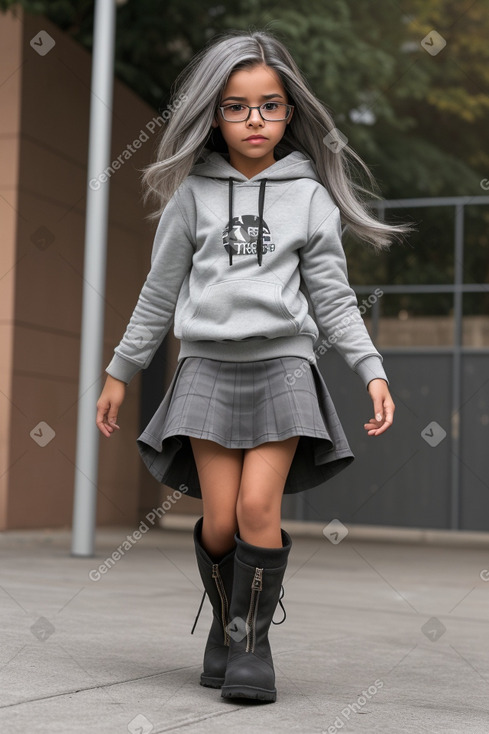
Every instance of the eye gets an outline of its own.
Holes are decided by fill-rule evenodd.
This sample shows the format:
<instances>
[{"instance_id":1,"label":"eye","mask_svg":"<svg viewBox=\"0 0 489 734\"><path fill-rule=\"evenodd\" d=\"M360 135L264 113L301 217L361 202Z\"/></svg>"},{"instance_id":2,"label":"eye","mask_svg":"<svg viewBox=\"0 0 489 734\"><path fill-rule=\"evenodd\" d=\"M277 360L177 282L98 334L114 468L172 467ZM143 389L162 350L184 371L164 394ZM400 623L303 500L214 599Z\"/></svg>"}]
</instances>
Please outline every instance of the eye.
<instances>
[{"instance_id":1,"label":"eye","mask_svg":"<svg viewBox=\"0 0 489 734\"><path fill-rule=\"evenodd\" d=\"M278 103L272 102L267 102L262 105L262 108L266 111L273 111L278 109Z\"/></svg>"},{"instance_id":2,"label":"eye","mask_svg":"<svg viewBox=\"0 0 489 734\"><path fill-rule=\"evenodd\" d=\"M244 108L244 106L240 104L237 103L233 104L227 105L225 109L229 110L232 112L238 112L243 110Z\"/></svg>"}]
</instances>

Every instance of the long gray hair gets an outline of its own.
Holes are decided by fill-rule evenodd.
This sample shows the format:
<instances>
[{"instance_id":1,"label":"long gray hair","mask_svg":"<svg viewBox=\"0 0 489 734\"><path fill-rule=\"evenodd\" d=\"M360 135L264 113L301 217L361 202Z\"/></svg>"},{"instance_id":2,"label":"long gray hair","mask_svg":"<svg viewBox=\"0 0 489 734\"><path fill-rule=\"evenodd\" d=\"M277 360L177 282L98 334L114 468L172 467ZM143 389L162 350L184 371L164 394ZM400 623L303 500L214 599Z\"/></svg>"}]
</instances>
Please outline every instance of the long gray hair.
<instances>
[{"instance_id":1,"label":"long gray hair","mask_svg":"<svg viewBox=\"0 0 489 734\"><path fill-rule=\"evenodd\" d=\"M336 128L333 119L325 107L314 95L286 47L267 31L232 31L220 35L195 55L173 83L168 123L164 127L157 151L157 161L142 169L143 199L145 204L150 194L155 195L159 203L159 209L148 216L150 220L159 218L167 202L189 173L193 165L203 159L210 150L227 153L227 147L219 129L211 126L223 90L232 72L264 64L275 70L287 93L289 103L295 106L293 117L275 151L277 160L295 150L301 151L311 160L321 181L340 210L342 222L353 233L379 250L389 247L393 238L400 239L413 228L408 224L389 225L374 218L368 211L368 199L380 197L353 181L350 174L350 163L355 160L365 172L373 189L377 189L376 181L367 166L354 150L347 145L335 152L323 142L323 138Z\"/></svg>"}]
</instances>

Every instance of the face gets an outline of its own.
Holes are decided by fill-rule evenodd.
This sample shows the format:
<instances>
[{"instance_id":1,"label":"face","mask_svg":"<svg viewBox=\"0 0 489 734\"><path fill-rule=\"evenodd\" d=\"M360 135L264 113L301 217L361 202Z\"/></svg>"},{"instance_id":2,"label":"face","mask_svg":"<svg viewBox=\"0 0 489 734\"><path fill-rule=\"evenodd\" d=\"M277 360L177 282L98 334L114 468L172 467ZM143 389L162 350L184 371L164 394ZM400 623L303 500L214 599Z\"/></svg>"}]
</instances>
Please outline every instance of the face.
<instances>
[{"instance_id":1,"label":"face","mask_svg":"<svg viewBox=\"0 0 489 734\"><path fill-rule=\"evenodd\" d=\"M274 161L274 149L283 136L292 116L293 110L289 113L289 119L282 121L267 121L263 120L258 109L252 109L248 121L238 122L229 122L224 120L219 109L211 126L220 128L229 151L231 165L238 169L242 167L249 170L250 164L253 168L270 166ZM276 71L264 64L250 69L236 71L232 73L221 95L219 106L234 104L246 104L250 106L259 106L266 102L288 103L286 92ZM250 136L260 136L253 139Z\"/></svg>"}]
</instances>

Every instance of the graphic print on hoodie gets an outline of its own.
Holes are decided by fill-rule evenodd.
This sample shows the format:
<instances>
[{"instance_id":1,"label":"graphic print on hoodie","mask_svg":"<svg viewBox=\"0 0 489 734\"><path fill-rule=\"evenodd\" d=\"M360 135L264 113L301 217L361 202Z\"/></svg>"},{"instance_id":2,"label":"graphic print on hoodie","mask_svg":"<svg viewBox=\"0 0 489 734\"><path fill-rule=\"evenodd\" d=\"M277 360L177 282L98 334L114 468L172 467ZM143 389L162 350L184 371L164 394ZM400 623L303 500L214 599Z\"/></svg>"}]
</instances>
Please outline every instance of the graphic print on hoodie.
<instances>
[{"instance_id":1,"label":"graphic print on hoodie","mask_svg":"<svg viewBox=\"0 0 489 734\"><path fill-rule=\"evenodd\" d=\"M246 214L233 217L231 223L226 226L222 234L224 247L228 255L231 251L231 265L232 259L235 255L252 255L257 256L257 246L259 235L259 217L255 215ZM273 252L275 248L270 231L265 221L263 221L262 230L262 253Z\"/></svg>"},{"instance_id":2,"label":"graphic print on hoodie","mask_svg":"<svg viewBox=\"0 0 489 734\"><path fill-rule=\"evenodd\" d=\"M315 361L314 347L321 330L328 340L328 348L334 347L364 381L378 377L386 379L381 356L373 345L360 313L356 294L349 284L345 254L342 246L340 213L308 157L299 151L292 152L249 179L232 166L221 153L207 151L204 162L196 164L168 202L160 218L153 244L151 267L125 333L106 372L128 383L139 370L147 367L174 320L174 335L180 342L179 358L194 356L241 361L292 355Z\"/></svg>"}]
</instances>

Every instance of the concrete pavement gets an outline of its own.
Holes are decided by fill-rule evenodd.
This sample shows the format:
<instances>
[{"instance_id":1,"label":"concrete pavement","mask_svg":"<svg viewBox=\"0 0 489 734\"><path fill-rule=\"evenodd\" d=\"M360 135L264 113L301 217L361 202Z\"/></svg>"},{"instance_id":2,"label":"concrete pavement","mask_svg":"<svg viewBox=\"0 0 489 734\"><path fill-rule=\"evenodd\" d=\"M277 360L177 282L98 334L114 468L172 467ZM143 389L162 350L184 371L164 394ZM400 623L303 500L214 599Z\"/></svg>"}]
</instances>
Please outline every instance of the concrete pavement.
<instances>
[{"instance_id":1,"label":"concrete pavement","mask_svg":"<svg viewBox=\"0 0 489 734\"><path fill-rule=\"evenodd\" d=\"M70 557L70 531L23 531L0 533L1 572L0 601L2 640L0 655L0 727L10 734L40 732L50 733L155 734L174 731L203 734L226 732L241 733L298 732L306 734L365 732L432 734L487 734L489 730L489 556L487 548L367 541L350 534L338 543L320 533L303 538L289 527L293 541L285 582L286 622L271 628L270 637L276 670L278 695L276 704L259 704L221 700L219 691L199 686L202 656L211 617L210 604L206 601L194 635L189 634L203 593L189 531L153 528L134 539L135 527L98 530L96 558L84 559Z\"/></svg>"}]
</instances>

